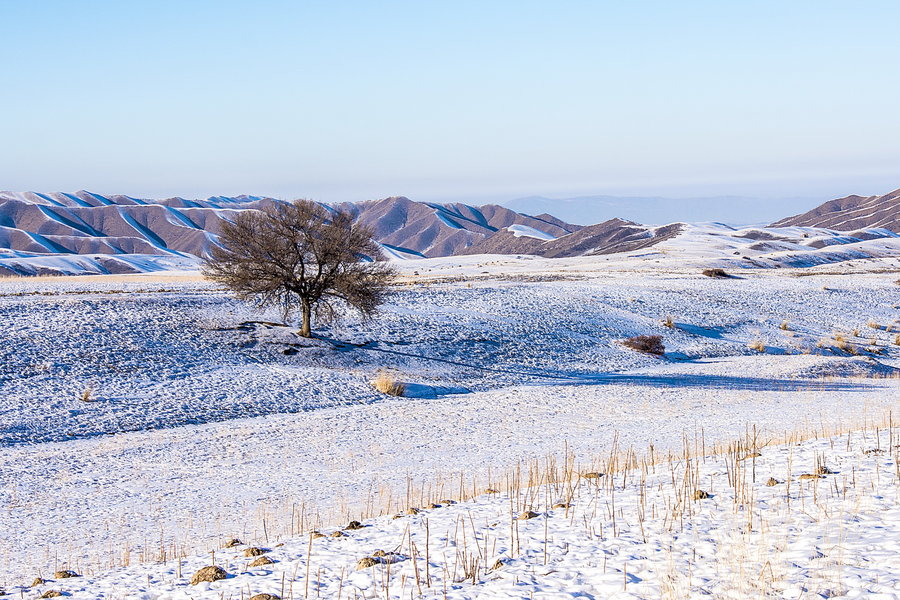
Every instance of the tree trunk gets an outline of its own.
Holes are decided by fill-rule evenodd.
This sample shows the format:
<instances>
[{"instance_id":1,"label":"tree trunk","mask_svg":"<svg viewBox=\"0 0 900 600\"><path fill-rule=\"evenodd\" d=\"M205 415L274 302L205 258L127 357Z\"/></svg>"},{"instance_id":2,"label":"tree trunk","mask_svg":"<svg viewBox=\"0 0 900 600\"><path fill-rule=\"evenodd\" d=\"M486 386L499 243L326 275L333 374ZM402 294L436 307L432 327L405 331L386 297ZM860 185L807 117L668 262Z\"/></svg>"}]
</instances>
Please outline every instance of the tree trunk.
<instances>
[{"instance_id":1,"label":"tree trunk","mask_svg":"<svg viewBox=\"0 0 900 600\"><path fill-rule=\"evenodd\" d=\"M311 306L309 302L303 299L302 304L302 321L300 335L307 338L311 337Z\"/></svg>"}]
</instances>

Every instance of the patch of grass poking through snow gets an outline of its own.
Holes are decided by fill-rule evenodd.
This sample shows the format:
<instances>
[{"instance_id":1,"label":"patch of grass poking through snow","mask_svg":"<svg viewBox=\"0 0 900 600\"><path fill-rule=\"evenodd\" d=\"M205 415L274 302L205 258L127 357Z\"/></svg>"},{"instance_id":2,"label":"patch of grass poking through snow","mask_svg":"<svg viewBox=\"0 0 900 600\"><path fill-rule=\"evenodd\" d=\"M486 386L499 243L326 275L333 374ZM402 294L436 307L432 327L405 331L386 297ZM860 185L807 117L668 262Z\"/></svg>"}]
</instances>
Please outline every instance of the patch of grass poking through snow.
<instances>
[{"instance_id":1,"label":"patch of grass poking through snow","mask_svg":"<svg viewBox=\"0 0 900 600\"><path fill-rule=\"evenodd\" d=\"M748 345L749 349L755 350L759 352L765 352L766 347L763 341L759 340L752 340Z\"/></svg>"},{"instance_id":2,"label":"patch of grass poking through snow","mask_svg":"<svg viewBox=\"0 0 900 600\"><path fill-rule=\"evenodd\" d=\"M393 396L403 396L406 390L406 385L398 380L394 375L385 371L381 371L371 383L374 388L381 393Z\"/></svg>"},{"instance_id":3,"label":"patch of grass poking through snow","mask_svg":"<svg viewBox=\"0 0 900 600\"><path fill-rule=\"evenodd\" d=\"M665 351L665 347L662 341L662 337L658 335L639 335L627 339L620 342L623 346L642 353L658 356L664 355Z\"/></svg>"}]
</instances>

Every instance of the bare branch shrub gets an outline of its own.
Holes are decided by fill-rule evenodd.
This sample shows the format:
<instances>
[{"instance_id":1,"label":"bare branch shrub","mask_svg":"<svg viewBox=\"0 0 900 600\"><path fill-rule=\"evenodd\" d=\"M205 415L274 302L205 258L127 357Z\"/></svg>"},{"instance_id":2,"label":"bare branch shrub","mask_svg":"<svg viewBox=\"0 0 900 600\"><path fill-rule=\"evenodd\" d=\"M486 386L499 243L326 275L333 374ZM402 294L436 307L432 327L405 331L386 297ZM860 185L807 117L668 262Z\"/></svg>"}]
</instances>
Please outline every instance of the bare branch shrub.
<instances>
[{"instance_id":1,"label":"bare branch shrub","mask_svg":"<svg viewBox=\"0 0 900 600\"><path fill-rule=\"evenodd\" d=\"M662 341L662 337L658 335L640 335L626 339L620 343L629 348L643 353L655 355L663 355L665 352L665 347Z\"/></svg>"},{"instance_id":2,"label":"bare branch shrub","mask_svg":"<svg viewBox=\"0 0 900 600\"><path fill-rule=\"evenodd\" d=\"M730 278L733 277L724 270L720 268L710 268L702 271L702 274L708 277L715 278Z\"/></svg>"}]
</instances>

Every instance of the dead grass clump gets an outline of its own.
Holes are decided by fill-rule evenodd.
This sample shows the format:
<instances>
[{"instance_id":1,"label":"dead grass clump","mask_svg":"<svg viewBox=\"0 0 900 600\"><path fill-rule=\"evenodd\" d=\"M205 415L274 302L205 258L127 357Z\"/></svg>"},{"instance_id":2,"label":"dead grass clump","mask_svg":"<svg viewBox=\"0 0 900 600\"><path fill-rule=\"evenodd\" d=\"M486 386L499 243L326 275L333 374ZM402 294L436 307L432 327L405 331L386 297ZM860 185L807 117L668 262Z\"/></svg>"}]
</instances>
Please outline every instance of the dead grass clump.
<instances>
[{"instance_id":1,"label":"dead grass clump","mask_svg":"<svg viewBox=\"0 0 900 600\"><path fill-rule=\"evenodd\" d=\"M709 269L704 269L701 273L705 276L713 278L732 278L724 269L718 268L711 268Z\"/></svg>"},{"instance_id":2,"label":"dead grass clump","mask_svg":"<svg viewBox=\"0 0 900 600\"><path fill-rule=\"evenodd\" d=\"M711 494L701 489L699 489L694 492L693 497L694 501L700 500L709 499Z\"/></svg>"},{"instance_id":3,"label":"dead grass clump","mask_svg":"<svg viewBox=\"0 0 900 600\"><path fill-rule=\"evenodd\" d=\"M885 328L880 324L878 323L873 320L869 320L867 323L867 327L878 330Z\"/></svg>"},{"instance_id":4,"label":"dead grass clump","mask_svg":"<svg viewBox=\"0 0 900 600\"><path fill-rule=\"evenodd\" d=\"M31 587L36 587L45 584L46 582L43 578L39 577L38 577L32 582Z\"/></svg>"},{"instance_id":5,"label":"dead grass clump","mask_svg":"<svg viewBox=\"0 0 900 600\"><path fill-rule=\"evenodd\" d=\"M772 477L771 477L767 480L766 484L768 487L772 487L778 485L780 482L776 479Z\"/></svg>"},{"instance_id":6,"label":"dead grass clump","mask_svg":"<svg viewBox=\"0 0 900 600\"><path fill-rule=\"evenodd\" d=\"M326 537L325 535L318 531L314 531L310 534L313 539L317 539Z\"/></svg>"},{"instance_id":7,"label":"dead grass clump","mask_svg":"<svg viewBox=\"0 0 900 600\"><path fill-rule=\"evenodd\" d=\"M265 593L261 593L250 597L249 600L281 600L281 597L277 595Z\"/></svg>"},{"instance_id":8,"label":"dead grass clump","mask_svg":"<svg viewBox=\"0 0 900 600\"><path fill-rule=\"evenodd\" d=\"M78 396L78 400L82 402L94 402L97 400L94 396L94 388L91 386L87 386Z\"/></svg>"},{"instance_id":9,"label":"dead grass clump","mask_svg":"<svg viewBox=\"0 0 900 600\"><path fill-rule=\"evenodd\" d=\"M264 554L269 551L262 548L255 547L251 547L245 549L243 553L245 557L255 557L264 555Z\"/></svg>"},{"instance_id":10,"label":"dead grass clump","mask_svg":"<svg viewBox=\"0 0 900 600\"><path fill-rule=\"evenodd\" d=\"M361 570L373 567L380 562L375 558L368 556L358 560L356 567L356 570Z\"/></svg>"},{"instance_id":11,"label":"dead grass clump","mask_svg":"<svg viewBox=\"0 0 900 600\"><path fill-rule=\"evenodd\" d=\"M900 334L897 334L894 339L894 344L900 346Z\"/></svg>"},{"instance_id":12,"label":"dead grass clump","mask_svg":"<svg viewBox=\"0 0 900 600\"><path fill-rule=\"evenodd\" d=\"M669 315L667 315L663 321L663 325L668 328L673 329L675 328L675 324L673 318Z\"/></svg>"},{"instance_id":13,"label":"dead grass clump","mask_svg":"<svg viewBox=\"0 0 900 600\"><path fill-rule=\"evenodd\" d=\"M790 331L790 328L789 323L787 320L783 320L779 327L782 331Z\"/></svg>"},{"instance_id":14,"label":"dead grass clump","mask_svg":"<svg viewBox=\"0 0 900 600\"><path fill-rule=\"evenodd\" d=\"M748 345L749 349L755 350L759 352L765 352L766 348L765 343L760 340L752 340Z\"/></svg>"},{"instance_id":15,"label":"dead grass clump","mask_svg":"<svg viewBox=\"0 0 900 600\"><path fill-rule=\"evenodd\" d=\"M817 474L805 473L799 476L800 481L801 480L806 480L817 479L821 478L821 476Z\"/></svg>"},{"instance_id":16,"label":"dead grass clump","mask_svg":"<svg viewBox=\"0 0 900 600\"><path fill-rule=\"evenodd\" d=\"M582 478L590 480L597 480L604 476L602 473L594 472L586 472L581 475Z\"/></svg>"},{"instance_id":17,"label":"dead grass clump","mask_svg":"<svg viewBox=\"0 0 900 600\"><path fill-rule=\"evenodd\" d=\"M331 534L331 538L336 538L347 537L347 534L346 534L339 530L335 531Z\"/></svg>"},{"instance_id":18,"label":"dead grass clump","mask_svg":"<svg viewBox=\"0 0 900 600\"><path fill-rule=\"evenodd\" d=\"M539 514L533 511L527 510L519 514L518 520L529 520L535 518L539 516Z\"/></svg>"},{"instance_id":19,"label":"dead grass clump","mask_svg":"<svg viewBox=\"0 0 900 600\"><path fill-rule=\"evenodd\" d=\"M69 578L80 577L75 571L69 570L62 570L54 572L54 579L64 579Z\"/></svg>"},{"instance_id":20,"label":"dead grass clump","mask_svg":"<svg viewBox=\"0 0 900 600\"><path fill-rule=\"evenodd\" d=\"M250 562L248 566L252 568L264 566L276 563L275 561L266 556L263 555Z\"/></svg>"},{"instance_id":21,"label":"dead grass clump","mask_svg":"<svg viewBox=\"0 0 900 600\"><path fill-rule=\"evenodd\" d=\"M223 548L232 548L237 546L242 545L242 543L239 539L235 538L232 538L224 544Z\"/></svg>"},{"instance_id":22,"label":"dead grass clump","mask_svg":"<svg viewBox=\"0 0 900 600\"><path fill-rule=\"evenodd\" d=\"M665 351L665 347L662 342L662 337L658 335L639 335L627 339L621 342L622 345L639 352L659 356L664 355Z\"/></svg>"},{"instance_id":23,"label":"dead grass clump","mask_svg":"<svg viewBox=\"0 0 900 600\"><path fill-rule=\"evenodd\" d=\"M485 494L495 494L499 493L499 490L492 488L488 488L485 490Z\"/></svg>"},{"instance_id":24,"label":"dead grass clump","mask_svg":"<svg viewBox=\"0 0 900 600\"><path fill-rule=\"evenodd\" d=\"M212 582L229 577L226 571L220 567L216 566L206 566L196 572L191 579L190 585L196 585L202 582Z\"/></svg>"},{"instance_id":25,"label":"dead grass clump","mask_svg":"<svg viewBox=\"0 0 900 600\"><path fill-rule=\"evenodd\" d=\"M47 590L39 597L42 599L60 597L62 596L62 592L55 590Z\"/></svg>"},{"instance_id":26,"label":"dead grass clump","mask_svg":"<svg viewBox=\"0 0 900 600\"><path fill-rule=\"evenodd\" d=\"M348 522L350 523L344 528L347 530L355 530L362 529L363 525L358 521L353 520L353 521Z\"/></svg>"},{"instance_id":27,"label":"dead grass clump","mask_svg":"<svg viewBox=\"0 0 900 600\"><path fill-rule=\"evenodd\" d=\"M380 372L371 384L376 390L382 393L393 396L403 396L406 390L406 385L400 382L391 374L387 372Z\"/></svg>"}]
</instances>

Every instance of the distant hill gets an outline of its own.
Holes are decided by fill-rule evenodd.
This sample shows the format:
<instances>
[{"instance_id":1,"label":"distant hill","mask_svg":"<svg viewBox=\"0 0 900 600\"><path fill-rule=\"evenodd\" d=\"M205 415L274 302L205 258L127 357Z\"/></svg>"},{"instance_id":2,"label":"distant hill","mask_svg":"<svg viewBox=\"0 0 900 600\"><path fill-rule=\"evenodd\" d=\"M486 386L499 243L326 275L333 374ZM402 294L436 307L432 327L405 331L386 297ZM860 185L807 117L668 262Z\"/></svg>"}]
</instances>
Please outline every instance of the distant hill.
<instances>
[{"instance_id":1,"label":"distant hill","mask_svg":"<svg viewBox=\"0 0 900 600\"><path fill-rule=\"evenodd\" d=\"M899 192L876 198L851 197L830 202L810 213L779 222L777 226L804 225L810 230L791 231L757 228L736 228L717 223L699 224L679 222L661 226L648 226L616 218L586 226L574 225L549 214L528 215L497 205L440 204L419 202L400 197L330 206L351 213L360 222L372 228L385 253L395 260L479 254L532 255L554 258L619 254L623 257L675 260L680 263L719 261L716 266L767 267L800 266L897 255L899 235L883 229L897 226ZM75 193L0 193L0 275L127 273L192 268L217 244L221 225L241 211L257 209L279 200L257 196L213 197L203 200L172 198L157 200L82 191ZM852 231L833 231L844 226Z\"/></svg>"},{"instance_id":2,"label":"distant hill","mask_svg":"<svg viewBox=\"0 0 900 600\"><path fill-rule=\"evenodd\" d=\"M824 228L840 231L851 231L866 228L881 228L900 233L900 189L884 195L864 197L853 195L829 201L803 214L783 219L772 224L772 227L802 226Z\"/></svg>"},{"instance_id":3,"label":"distant hill","mask_svg":"<svg viewBox=\"0 0 900 600\"><path fill-rule=\"evenodd\" d=\"M592 195L566 198L550 198L539 196L525 197L503 202L503 205L519 213L530 214L550 213L568 222L584 225L591 225L617 218L648 224L660 224L676 222L726 221L732 224L761 224L780 217L790 210L802 210L819 202L821 198L815 199L796 197L764 198L741 196L720 196L677 198L650 196L633 196Z\"/></svg>"},{"instance_id":4,"label":"distant hill","mask_svg":"<svg viewBox=\"0 0 900 600\"><path fill-rule=\"evenodd\" d=\"M278 200L256 196L212 197L205 200L190 200L178 197L158 200L119 195L106 196L86 191L74 193L0 192L0 273L38 274L70 271L124 273L177 266L189 267L208 254L211 247L217 243L222 221L232 219L236 212L259 208ZM570 224L549 215L527 216L498 205L476 207L463 204L440 204L415 202L403 196L372 201L340 204L335 207L350 212L362 223L371 227L386 253L395 258L443 257L461 253L491 237L510 229L529 232L546 240L553 240L579 231L581 226ZM78 261L58 259L78 256Z\"/></svg>"}]
</instances>

